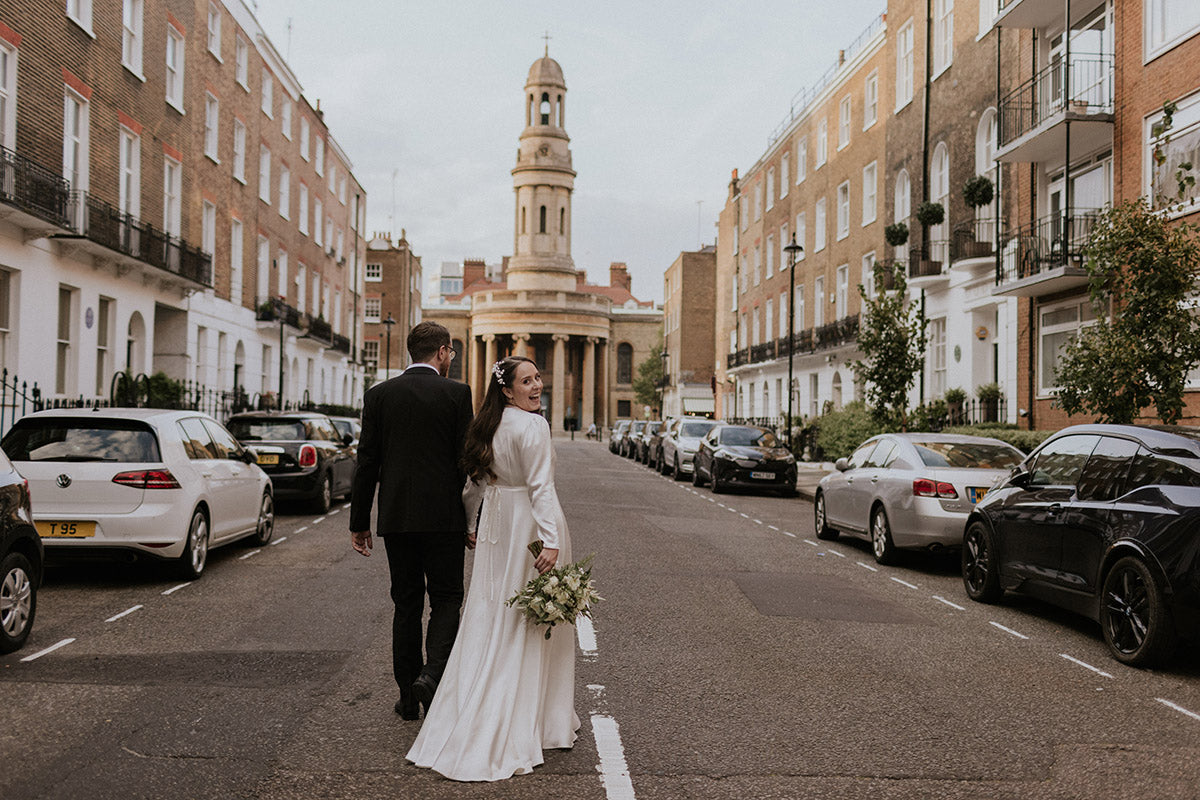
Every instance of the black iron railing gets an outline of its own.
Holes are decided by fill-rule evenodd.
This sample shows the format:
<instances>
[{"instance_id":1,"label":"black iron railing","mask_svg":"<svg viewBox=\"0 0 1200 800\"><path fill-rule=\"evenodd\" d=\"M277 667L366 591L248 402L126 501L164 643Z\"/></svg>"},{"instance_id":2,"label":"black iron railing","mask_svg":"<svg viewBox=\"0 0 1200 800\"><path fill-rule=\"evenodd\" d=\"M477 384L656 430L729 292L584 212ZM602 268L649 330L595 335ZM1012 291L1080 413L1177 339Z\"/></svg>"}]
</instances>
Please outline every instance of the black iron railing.
<instances>
[{"instance_id":1,"label":"black iron railing","mask_svg":"<svg viewBox=\"0 0 1200 800\"><path fill-rule=\"evenodd\" d=\"M307 334L308 337L322 341L332 343L332 326L321 317L311 319Z\"/></svg>"},{"instance_id":2,"label":"black iron railing","mask_svg":"<svg viewBox=\"0 0 1200 800\"><path fill-rule=\"evenodd\" d=\"M859 314L845 317L829 324L794 332L792 338L792 354L806 353L851 342L856 339L859 327ZM786 336L726 355L728 368L788 357L788 342Z\"/></svg>"},{"instance_id":3,"label":"black iron railing","mask_svg":"<svg viewBox=\"0 0 1200 800\"><path fill-rule=\"evenodd\" d=\"M284 323L298 330L308 330L310 323L307 316L281 299L276 297L266 299L258 298L256 317L258 321L278 321L282 319Z\"/></svg>"},{"instance_id":4,"label":"black iron railing","mask_svg":"<svg viewBox=\"0 0 1200 800\"><path fill-rule=\"evenodd\" d=\"M756 363L772 359L776 357L776 342L773 340L769 342L753 345L750 350L750 358L752 363Z\"/></svg>"},{"instance_id":5,"label":"black iron railing","mask_svg":"<svg viewBox=\"0 0 1200 800\"><path fill-rule=\"evenodd\" d=\"M0 147L0 202L16 207L45 221L61 227L69 227L68 206L70 199L70 188L68 182L61 176L49 169L4 147Z\"/></svg>"},{"instance_id":6,"label":"black iron railing","mask_svg":"<svg viewBox=\"0 0 1200 800\"><path fill-rule=\"evenodd\" d=\"M997 237L996 219L984 218L961 224L954 229L951 240L950 253L951 262L976 258L986 258L994 256ZM1005 226L1001 223L1001 236L1005 231Z\"/></svg>"},{"instance_id":7,"label":"black iron railing","mask_svg":"<svg viewBox=\"0 0 1200 800\"><path fill-rule=\"evenodd\" d=\"M1081 54L1071 56L1069 69L1064 61L1060 60L1048 65L1003 98L998 109L999 141L1001 148L1040 126L1048 119L1065 110L1075 115L1112 114L1113 110L1113 56L1101 54ZM1064 89L1069 78L1069 97Z\"/></svg>"},{"instance_id":8,"label":"black iron railing","mask_svg":"<svg viewBox=\"0 0 1200 800\"><path fill-rule=\"evenodd\" d=\"M1072 265L1082 268L1083 254L1099 215L1094 210L1048 216L1016 229L1000 239L1000 263L996 284L1001 284L1035 276L1047 270Z\"/></svg>"},{"instance_id":9,"label":"black iron railing","mask_svg":"<svg viewBox=\"0 0 1200 800\"><path fill-rule=\"evenodd\" d=\"M337 334L333 334L332 339L332 350L349 354L351 347L351 343L348 337Z\"/></svg>"},{"instance_id":10,"label":"black iron railing","mask_svg":"<svg viewBox=\"0 0 1200 800\"><path fill-rule=\"evenodd\" d=\"M948 260L948 245L944 242L931 242L929 248L915 247L910 250L910 260L908 266L908 277L911 279L915 278L930 277L941 275Z\"/></svg>"}]
</instances>

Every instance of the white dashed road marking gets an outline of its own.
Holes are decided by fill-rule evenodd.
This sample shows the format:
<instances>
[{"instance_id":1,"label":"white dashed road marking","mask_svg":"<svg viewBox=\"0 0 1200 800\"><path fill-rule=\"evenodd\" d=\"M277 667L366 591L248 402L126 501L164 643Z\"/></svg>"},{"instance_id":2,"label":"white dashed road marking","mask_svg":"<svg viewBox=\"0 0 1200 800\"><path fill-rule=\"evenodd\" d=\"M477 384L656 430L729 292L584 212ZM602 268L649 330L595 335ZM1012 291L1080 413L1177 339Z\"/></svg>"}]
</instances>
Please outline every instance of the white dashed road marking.
<instances>
[{"instance_id":1,"label":"white dashed road marking","mask_svg":"<svg viewBox=\"0 0 1200 800\"><path fill-rule=\"evenodd\" d=\"M896 577L890 575L890 579L895 582L911 589L918 589L919 587L913 584Z\"/></svg>"},{"instance_id":2,"label":"white dashed road marking","mask_svg":"<svg viewBox=\"0 0 1200 800\"><path fill-rule=\"evenodd\" d=\"M1200 721L1200 714L1196 713L1163 698L1156 698L1156 701L1166 706L1195 720Z\"/></svg>"},{"instance_id":3,"label":"white dashed road marking","mask_svg":"<svg viewBox=\"0 0 1200 800\"><path fill-rule=\"evenodd\" d=\"M768 528L772 530L778 531L781 530L777 527L773 525L768 525Z\"/></svg>"},{"instance_id":4,"label":"white dashed road marking","mask_svg":"<svg viewBox=\"0 0 1200 800\"><path fill-rule=\"evenodd\" d=\"M312 524L318 524L324 521L325 521L326 517L325 516L321 516L312 520Z\"/></svg>"},{"instance_id":5,"label":"white dashed road marking","mask_svg":"<svg viewBox=\"0 0 1200 800\"><path fill-rule=\"evenodd\" d=\"M856 561L857 565L866 569L873 572L878 572L877 568L865 563L861 561Z\"/></svg>"},{"instance_id":6,"label":"white dashed road marking","mask_svg":"<svg viewBox=\"0 0 1200 800\"><path fill-rule=\"evenodd\" d=\"M845 554L837 550L831 549L827 551L836 556L843 558L848 558Z\"/></svg>"},{"instance_id":7,"label":"white dashed road marking","mask_svg":"<svg viewBox=\"0 0 1200 800\"><path fill-rule=\"evenodd\" d=\"M168 596L179 590L191 585L191 581L186 583L182 583L161 592L162 596Z\"/></svg>"},{"instance_id":8,"label":"white dashed road marking","mask_svg":"<svg viewBox=\"0 0 1200 800\"><path fill-rule=\"evenodd\" d=\"M49 647L25 657L20 660L23 662L30 662L58 649L68 645L76 641L74 637L64 639Z\"/></svg>"},{"instance_id":9,"label":"white dashed road marking","mask_svg":"<svg viewBox=\"0 0 1200 800\"><path fill-rule=\"evenodd\" d=\"M803 541L815 547L820 547L819 543L807 538L803 540Z\"/></svg>"},{"instance_id":10,"label":"white dashed road marking","mask_svg":"<svg viewBox=\"0 0 1200 800\"><path fill-rule=\"evenodd\" d=\"M1028 640L1029 637L1003 625L994 621L989 621L989 624L999 629L1023 640Z\"/></svg>"},{"instance_id":11,"label":"white dashed road marking","mask_svg":"<svg viewBox=\"0 0 1200 800\"><path fill-rule=\"evenodd\" d=\"M595 741L600 761L599 769L607 800L634 800L635 796L619 732L619 727L614 719L606 715L592 714L591 719Z\"/></svg>"},{"instance_id":12,"label":"white dashed road marking","mask_svg":"<svg viewBox=\"0 0 1200 800\"><path fill-rule=\"evenodd\" d=\"M585 657L594 658L597 654L597 645L594 628L592 621L589 617L583 616L579 616L576 620L575 625L579 649Z\"/></svg>"},{"instance_id":13,"label":"white dashed road marking","mask_svg":"<svg viewBox=\"0 0 1200 800\"><path fill-rule=\"evenodd\" d=\"M287 540L286 536L274 540L270 542L270 545L273 546L280 544Z\"/></svg>"},{"instance_id":14,"label":"white dashed road marking","mask_svg":"<svg viewBox=\"0 0 1200 800\"><path fill-rule=\"evenodd\" d=\"M296 533L301 533L307 530L308 530L308 526L304 526L299 528L294 531Z\"/></svg>"},{"instance_id":15,"label":"white dashed road marking","mask_svg":"<svg viewBox=\"0 0 1200 800\"><path fill-rule=\"evenodd\" d=\"M1107 678L1114 678L1111 674L1064 653L1060 653L1061 657L1073 663L1083 667L1097 674Z\"/></svg>"},{"instance_id":16,"label":"white dashed road marking","mask_svg":"<svg viewBox=\"0 0 1200 800\"><path fill-rule=\"evenodd\" d=\"M938 595L933 595L932 598L937 601L960 611L965 611L964 607L950 601Z\"/></svg>"},{"instance_id":17,"label":"white dashed road marking","mask_svg":"<svg viewBox=\"0 0 1200 800\"><path fill-rule=\"evenodd\" d=\"M255 549L239 557L239 560L245 560L249 558L262 552L262 549Z\"/></svg>"},{"instance_id":18,"label":"white dashed road marking","mask_svg":"<svg viewBox=\"0 0 1200 800\"><path fill-rule=\"evenodd\" d=\"M110 617L104 621L107 623L113 622L137 611L143 608L145 606L139 604L132 607Z\"/></svg>"}]
</instances>

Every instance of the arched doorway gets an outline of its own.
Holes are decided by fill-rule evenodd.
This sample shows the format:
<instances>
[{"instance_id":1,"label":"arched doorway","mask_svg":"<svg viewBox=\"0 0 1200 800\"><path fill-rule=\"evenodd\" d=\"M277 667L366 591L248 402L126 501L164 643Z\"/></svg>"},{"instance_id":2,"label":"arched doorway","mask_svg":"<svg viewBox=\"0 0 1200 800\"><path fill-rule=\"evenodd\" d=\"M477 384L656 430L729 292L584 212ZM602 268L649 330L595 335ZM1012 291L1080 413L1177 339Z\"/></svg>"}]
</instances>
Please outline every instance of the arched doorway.
<instances>
[{"instance_id":1,"label":"arched doorway","mask_svg":"<svg viewBox=\"0 0 1200 800\"><path fill-rule=\"evenodd\" d=\"M146 369L145 353L146 349L146 327L144 319L140 313L135 311L131 316L127 330L126 349L126 365L129 372L134 376L145 373Z\"/></svg>"}]
</instances>

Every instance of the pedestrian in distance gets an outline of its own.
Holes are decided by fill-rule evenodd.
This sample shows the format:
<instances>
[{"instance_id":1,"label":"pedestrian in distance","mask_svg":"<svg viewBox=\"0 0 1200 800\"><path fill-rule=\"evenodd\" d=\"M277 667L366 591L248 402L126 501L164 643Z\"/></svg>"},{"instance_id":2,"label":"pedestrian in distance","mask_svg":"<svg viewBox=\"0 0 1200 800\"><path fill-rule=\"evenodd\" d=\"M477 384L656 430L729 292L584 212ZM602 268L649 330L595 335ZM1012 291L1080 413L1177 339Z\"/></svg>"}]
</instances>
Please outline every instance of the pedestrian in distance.
<instances>
[{"instance_id":1,"label":"pedestrian in distance","mask_svg":"<svg viewBox=\"0 0 1200 800\"><path fill-rule=\"evenodd\" d=\"M455 355L447 328L427 320L413 327L406 344L413 363L400 375L372 386L364 395L362 426L351 500L350 527L352 548L366 557L372 552L371 511L378 488L378 510L375 529L383 542L389 566L393 604L393 674L401 693L394 710L406 720L419 720L419 704L429 709L455 639L464 592L464 552L467 545L467 522L461 494L465 479L461 460L466 431L472 417L472 400L468 385L446 378ZM426 593L429 599L430 615L422 653L422 623Z\"/></svg>"},{"instance_id":2,"label":"pedestrian in distance","mask_svg":"<svg viewBox=\"0 0 1200 800\"><path fill-rule=\"evenodd\" d=\"M552 635L528 623L521 611L506 602L532 578L570 560L571 546L566 521L556 493L554 456L549 425L540 413L541 377L534 361L514 355L492 365L485 399L467 434L463 464L470 478L463 493L471 539L478 542L460 631L437 694L407 758L420 767L431 768L449 778L464 781L495 781L530 772L544 761L543 749L572 748L581 724L574 707L574 637L565 631ZM531 558L531 542L541 541L541 553Z\"/></svg>"}]
</instances>

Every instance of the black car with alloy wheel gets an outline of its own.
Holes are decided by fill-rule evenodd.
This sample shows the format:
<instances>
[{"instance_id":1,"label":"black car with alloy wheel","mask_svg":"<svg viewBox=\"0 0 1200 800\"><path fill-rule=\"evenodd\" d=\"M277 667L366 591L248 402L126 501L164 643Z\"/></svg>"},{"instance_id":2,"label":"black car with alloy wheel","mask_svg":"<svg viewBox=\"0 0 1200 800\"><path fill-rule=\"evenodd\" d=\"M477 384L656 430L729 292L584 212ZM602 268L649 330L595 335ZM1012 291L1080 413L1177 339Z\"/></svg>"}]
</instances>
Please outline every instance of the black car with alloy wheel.
<instances>
[{"instance_id":1,"label":"black car with alloy wheel","mask_svg":"<svg viewBox=\"0 0 1200 800\"><path fill-rule=\"evenodd\" d=\"M713 493L718 493L734 487L775 490L788 495L796 492L797 471L795 458L771 429L757 426L725 424L714 427L703 438L695 455L692 476L693 485L701 487L710 482Z\"/></svg>"},{"instance_id":2,"label":"black car with alloy wheel","mask_svg":"<svg viewBox=\"0 0 1200 800\"><path fill-rule=\"evenodd\" d=\"M1164 426L1092 425L1068 427L1039 446L974 508L967 520L962 547L962 575L968 596L980 602L996 602L1007 590L1035 597L1098 621L1113 657L1133 666L1149 666L1165 661L1179 638L1195 638L1200 632L1200 429Z\"/></svg>"},{"instance_id":3,"label":"black car with alloy wheel","mask_svg":"<svg viewBox=\"0 0 1200 800\"><path fill-rule=\"evenodd\" d=\"M28 483L16 470L4 454L0 452L0 653L8 653L21 649L33 628L37 605L37 592L43 578L44 547L33 522Z\"/></svg>"},{"instance_id":4,"label":"black car with alloy wheel","mask_svg":"<svg viewBox=\"0 0 1200 800\"><path fill-rule=\"evenodd\" d=\"M225 425L242 445L255 454L258 466L271 478L275 498L281 501L296 500L309 502L321 513L328 511L334 498L350 495L356 463L355 439L351 433L341 433L327 415L313 412L285 412L269 411L234 414Z\"/></svg>"}]
</instances>

